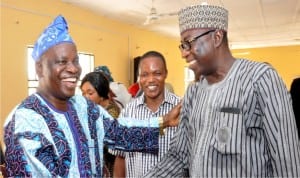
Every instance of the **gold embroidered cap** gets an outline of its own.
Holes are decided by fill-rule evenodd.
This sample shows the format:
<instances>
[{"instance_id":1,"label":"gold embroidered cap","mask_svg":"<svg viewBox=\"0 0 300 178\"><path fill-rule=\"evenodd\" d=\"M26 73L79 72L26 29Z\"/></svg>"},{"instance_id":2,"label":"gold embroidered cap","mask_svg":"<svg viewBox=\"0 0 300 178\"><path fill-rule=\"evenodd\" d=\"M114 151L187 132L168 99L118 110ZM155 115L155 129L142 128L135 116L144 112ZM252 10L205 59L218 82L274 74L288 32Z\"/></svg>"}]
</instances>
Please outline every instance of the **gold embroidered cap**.
<instances>
[{"instance_id":1,"label":"gold embroidered cap","mask_svg":"<svg viewBox=\"0 0 300 178\"><path fill-rule=\"evenodd\" d=\"M228 12L225 8L217 6L211 5L192 5L194 6L189 6L184 8L180 10L178 15L179 17L179 23L180 33L181 33L189 29L200 28L208 28L221 29L227 31L228 27Z\"/></svg>"}]
</instances>

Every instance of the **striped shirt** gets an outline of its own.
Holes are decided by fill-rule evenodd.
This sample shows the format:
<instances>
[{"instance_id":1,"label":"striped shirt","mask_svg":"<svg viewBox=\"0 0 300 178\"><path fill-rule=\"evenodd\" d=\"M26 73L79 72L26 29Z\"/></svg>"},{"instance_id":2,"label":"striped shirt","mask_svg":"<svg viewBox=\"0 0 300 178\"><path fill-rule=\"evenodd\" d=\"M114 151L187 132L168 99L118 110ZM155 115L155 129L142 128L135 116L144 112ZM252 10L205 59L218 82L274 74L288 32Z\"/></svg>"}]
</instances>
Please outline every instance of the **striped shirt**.
<instances>
[{"instance_id":1,"label":"striped shirt","mask_svg":"<svg viewBox=\"0 0 300 178\"><path fill-rule=\"evenodd\" d=\"M125 157L126 167L126 177L134 177L136 178L141 177L162 158L169 148L169 144L172 137L176 130L176 127L169 127L165 129L165 135L159 137L159 154L155 154L138 152L125 152L115 151L109 150L114 154L120 155ZM151 111L147 106L144 100L144 94L133 100L129 103L126 106L122 111L120 117L128 117L139 118L144 121L146 118L163 116L169 112L175 105L179 103L180 98L175 95L167 90L165 90L165 96L164 100L160 105L156 112Z\"/></svg>"},{"instance_id":2,"label":"striped shirt","mask_svg":"<svg viewBox=\"0 0 300 178\"><path fill-rule=\"evenodd\" d=\"M184 170L188 170L190 177L300 177L300 158L299 140L294 116L290 96L282 80L274 69L269 65L241 59L235 61L227 75L222 81L209 86L204 78L189 87L184 98L181 115L181 121L177 132L172 141L170 150L161 162L154 167L145 177L181 177Z\"/></svg>"}]
</instances>

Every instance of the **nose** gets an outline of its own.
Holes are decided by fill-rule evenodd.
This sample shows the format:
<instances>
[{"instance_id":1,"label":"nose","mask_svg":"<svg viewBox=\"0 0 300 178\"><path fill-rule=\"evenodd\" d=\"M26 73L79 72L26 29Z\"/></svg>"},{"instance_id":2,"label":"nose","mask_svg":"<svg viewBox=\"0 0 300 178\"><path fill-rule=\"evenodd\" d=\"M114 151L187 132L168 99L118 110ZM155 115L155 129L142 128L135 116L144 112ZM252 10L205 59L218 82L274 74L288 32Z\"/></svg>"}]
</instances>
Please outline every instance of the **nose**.
<instances>
[{"instance_id":1,"label":"nose","mask_svg":"<svg viewBox=\"0 0 300 178\"><path fill-rule=\"evenodd\" d=\"M88 94L84 94L82 95L88 99L90 99L89 95Z\"/></svg>"},{"instance_id":2,"label":"nose","mask_svg":"<svg viewBox=\"0 0 300 178\"><path fill-rule=\"evenodd\" d=\"M150 76L149 74L148 81L149 82L153 82L156 78L157 77L153 74L151 74Z\"/></svg>"},{"instance_id":3,"label":"nose","mask_svg":"<svg viewBox=\"0 0 300 178\"><path fill-rule=\"evenodd\" d=\"M72 73L76 73L81 71L81 66L77 63L69 62L67 66L67 71L71 72Z\"/></svg>"}]
</instances>

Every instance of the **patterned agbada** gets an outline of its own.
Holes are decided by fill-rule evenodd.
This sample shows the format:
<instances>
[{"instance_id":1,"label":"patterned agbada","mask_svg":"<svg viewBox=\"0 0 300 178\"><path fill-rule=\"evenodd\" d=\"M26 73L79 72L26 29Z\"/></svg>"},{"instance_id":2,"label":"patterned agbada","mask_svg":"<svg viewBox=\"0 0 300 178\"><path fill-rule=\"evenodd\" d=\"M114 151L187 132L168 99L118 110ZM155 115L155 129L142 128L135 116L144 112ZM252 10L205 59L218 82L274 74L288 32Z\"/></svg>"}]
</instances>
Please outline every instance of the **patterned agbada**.
<instances>
[{"instance_id":1,"label":"patterned agbada","mask_svg":"<svg viewBox=\"0 0 300 178\"><path fill-rule=\"evenodd\" d=\"M112 177L113 175L113 163L114 165L115 156L109 153L107 147L104 147L103 154L104 152L104 159L103 157L104 163L104 170L103 177ZM108 113L115 119L117 119L118 118L120 113L120 109L118 105L115 103L113 99L110 99L109 102L108 106L105 108Z\"/></svg>"},{"instance_id":2,"label":"patterned agbada","mask_svg":"<svg viewBox=\"0 0 300 178\"><path fill-rule=\"evenodd\" d=\"M267 64L254 62L246 60L236 60L225 78L220 82L210 85L206 82L205 78L201 78L199 82L192 84L187 90L182 107L181 120L174 142L171 143L171 148L163 160L148 173L146 177L181 177L187 168L190 177L300 177L300 148L296 125L291 103L291 98L282 80L274 69Z\"/></svg>"},{"instance_id":3,"label":"patterned agbada","mask_svg":"<svg viewBox=\"0 0 300 178\"><path fill-rule=\"evenodd\" d=\"M148 121L140 121L130 118L119 118L119 122L111 116L102 108L81 96L74 96L68 102L68 111L64 112L58 111L54 107L38 94L33 94L23 101L8 117L5 126L5 139L6 149L5 153L7 166L7 173L9 177L102 177L103 157L103 143L112 148L127 151L139 151L158 152L158 140L159 132L157 119L152 119Z\"/></svg>"}]
</instances>

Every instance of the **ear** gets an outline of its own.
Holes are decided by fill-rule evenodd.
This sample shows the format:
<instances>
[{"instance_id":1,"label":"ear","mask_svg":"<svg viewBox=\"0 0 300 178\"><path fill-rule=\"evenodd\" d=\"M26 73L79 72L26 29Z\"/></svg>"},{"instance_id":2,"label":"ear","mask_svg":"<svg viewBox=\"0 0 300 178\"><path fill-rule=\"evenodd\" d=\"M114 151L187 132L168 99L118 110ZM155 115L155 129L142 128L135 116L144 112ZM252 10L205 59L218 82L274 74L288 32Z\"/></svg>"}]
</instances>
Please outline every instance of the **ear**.
<instances>
[{"instance_id":1,"label":"ear","mask_svg":"<svg viewBox=\"0 0 300 178\"><path fill-rule=\"evenodd\" d=\"M224 32L220 30L216 30L214 34L216 34L214 36L215 46L217 47L221 46L222 42L223 42Z\"/></svg>"},{"instance_id":2,"label":"ear","mask_svg":"<svg viewBox=\"0 0 300 178\"><path fill-rule=\"evenodd\" d=\"M37 76L39 77L37 78L41 78L42 76L43 71L42 73L43 69L43 68L41 60L40 60L36 62L35 63L35 67Z\"/></svg>"}]
</instances>

